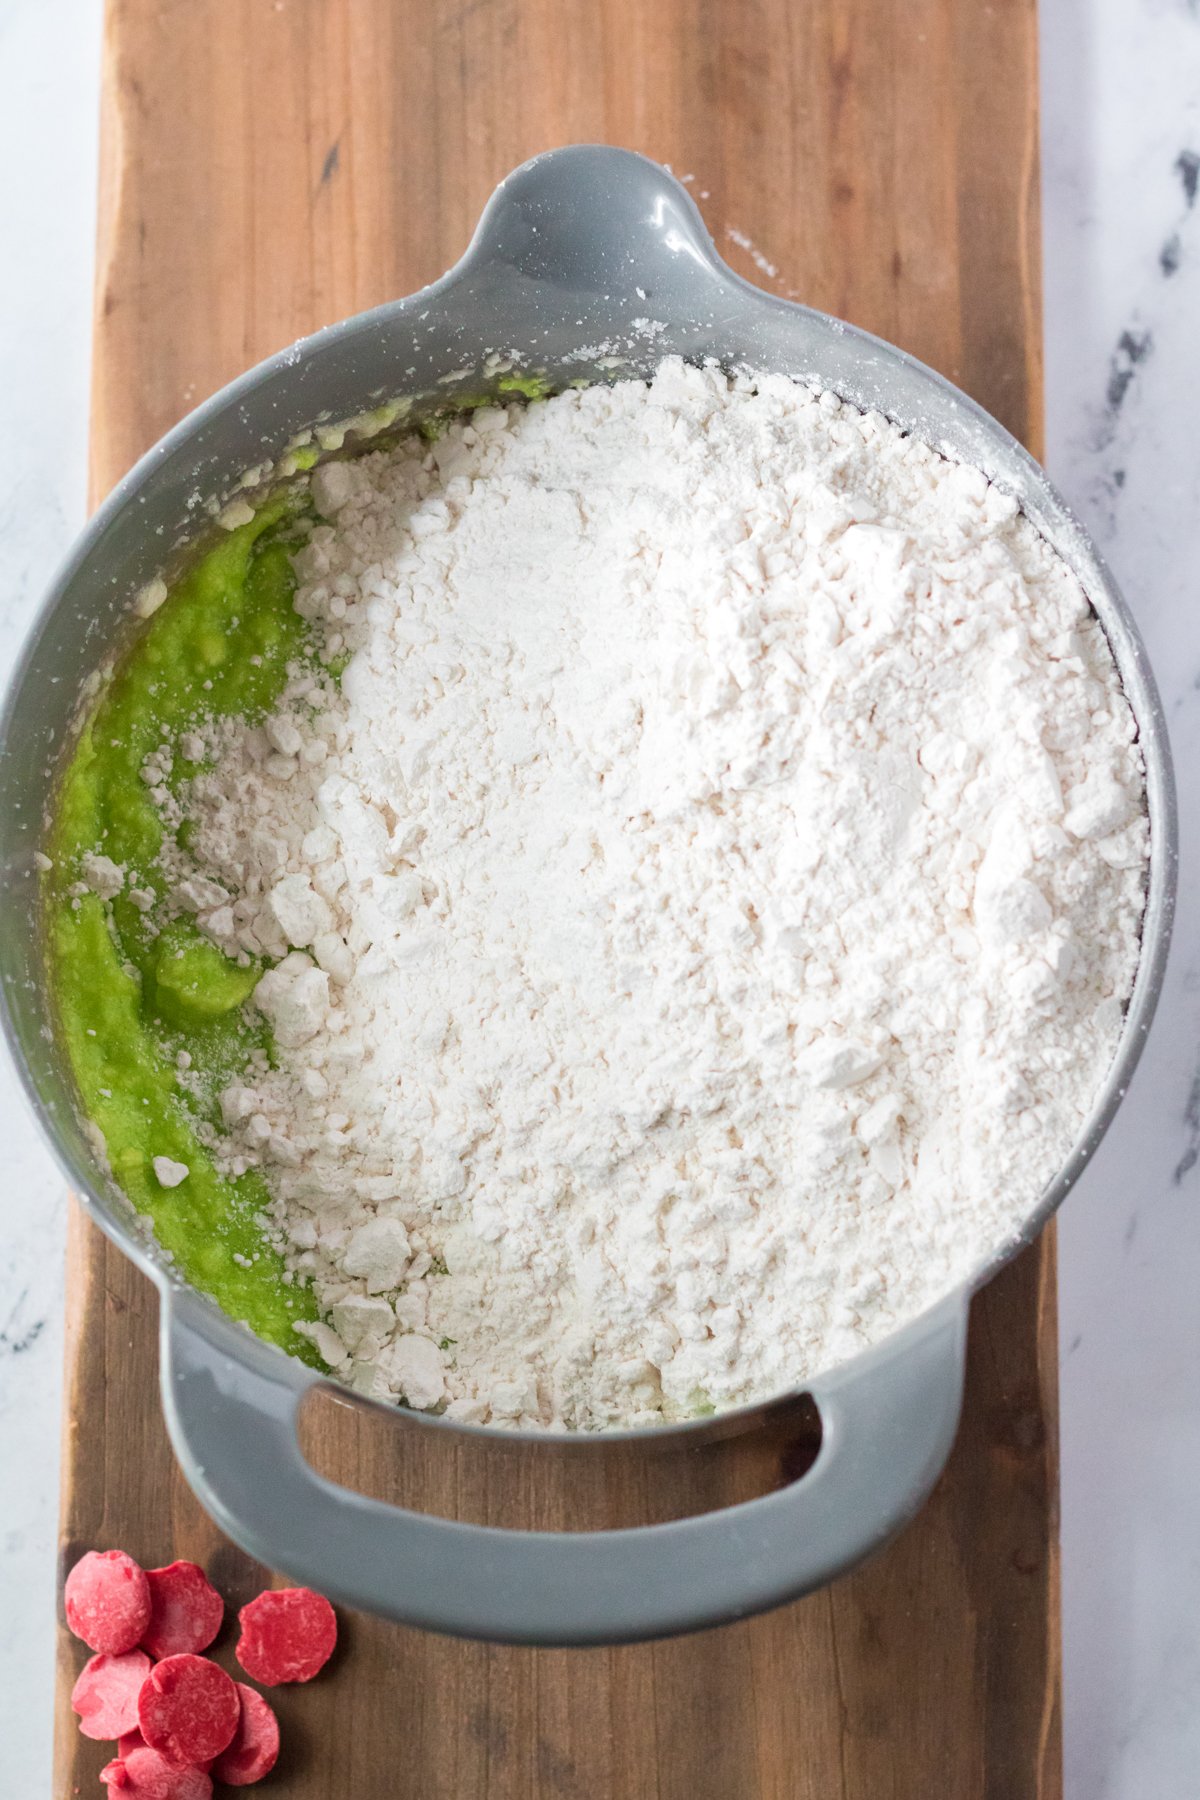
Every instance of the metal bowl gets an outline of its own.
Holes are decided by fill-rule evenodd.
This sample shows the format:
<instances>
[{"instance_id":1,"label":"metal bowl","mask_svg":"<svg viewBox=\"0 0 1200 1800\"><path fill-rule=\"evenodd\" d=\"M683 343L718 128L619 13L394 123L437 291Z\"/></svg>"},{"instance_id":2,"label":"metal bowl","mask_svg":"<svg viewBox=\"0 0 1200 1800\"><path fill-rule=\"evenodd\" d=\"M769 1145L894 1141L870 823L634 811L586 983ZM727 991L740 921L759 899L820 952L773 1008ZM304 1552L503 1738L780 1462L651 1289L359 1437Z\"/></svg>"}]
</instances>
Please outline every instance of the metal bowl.
<instances>
[{"instance_id":1,"label":"metal bowl","mask_svg":"<svg viewBox=\"0 0 1200 1800\"><path fill-rule=\"evenodd\" d=\"M229 1535L258 1558L349 1603L408 1623L497 1640L547 1644L624 1641L713 1625L801 1595L860 1560L916 1512L943 1466L958 1425L970 1294L1038 1232L1094 1152L1127 1086L1153 1014L1167 953L1176 856L1174 793L1164 716L1133 619L1092 544L1033 460L1005 430L950 384L894 347L820 313L764 295L723 265L689 196L663 169L627 151L575 146L533 159L498 187L461 262L424 291L317 333L262 364L202 406L152 449L98 510L48 595L12 684L0 730L0 859L4 896L0 980L8 1039L36 1113L84 1208L160 1290L162 1399L172 1442L191 1487ZM196 497L230 492L240 475L321 419L343 419L404 395L496 391L495 358L512 351L555 384L649 373L665 353L782 372L880 412L952 458L978 466L1007 490L1079 577L1106 631L1138 726L1146 767L1152 848L1141 960L1117 1055L1071 1156L1010 1241L925 1316L807 1386L822 1416L822 1447L806 1477L767 1496L695 1518L619 1531L549 1533L501 1530L415 1514L351 1492L314 1473L296 1443L296 1409L319 1375L236 1324L168 1267L97 1160L56 1037L42 954L36 861L66 736L84 681L129 627L131 597L160 570L170 546L195 535ZM657 1431L698 1440L754 1428L766 1409L756 1406ZM419 1415L412 1421L428 1432L492 1433Z\"/></svg>"}]
</instances>

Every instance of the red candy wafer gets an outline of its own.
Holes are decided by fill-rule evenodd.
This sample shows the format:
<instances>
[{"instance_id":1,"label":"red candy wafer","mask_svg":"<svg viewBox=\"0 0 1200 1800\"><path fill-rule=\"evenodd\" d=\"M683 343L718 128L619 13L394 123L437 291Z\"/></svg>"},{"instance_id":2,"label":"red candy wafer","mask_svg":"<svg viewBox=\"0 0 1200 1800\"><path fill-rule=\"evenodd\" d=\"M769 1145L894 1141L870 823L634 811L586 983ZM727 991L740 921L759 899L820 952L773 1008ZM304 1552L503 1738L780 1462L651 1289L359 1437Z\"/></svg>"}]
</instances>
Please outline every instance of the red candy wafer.
<instances>
[{"instance_id":1,"label":"red candy wafer","mask_svg":"<svg viewBox=\"0 0 1200 1800\"><path fill-rule=\"evenodd\" d=\"M336 1644L337 1629L335 1612L328 1599L306 1588L265 1591L241 1609L238 1616L243 1631L235 1652L239 1663L252 1678L267 1686L311 1680L328 1660Z\"/></svg>"},{"instance_id":2,"label":"red candy wafer","mask_svg":"<svg viewBox=\"0 0 1200 1800\"><path fill-rule=\"evenodd\" d=\"M226 1672L210 1660L188 1653L166 1658L151 1669L138 1694L137 1724L147 1745L179 1764L198 1764L214 1758L229 1745L237 1729L240 1707L236 1684Z\"/></svg>"},{"instance_id":3,"label":"red candy wafer","mask_svg":"<svg viewBox=\"0 0 1200 1800\"><path fill-rule=\"evenodd\" d=\"M116 1656L132 1650L139 1644L151 1615L151 1602L148 1578L139 1565L123 1551L88 1552L77 1562L66 1579L64 1594L65 1619L70 1629L94 1651Z\"/></svg>"},{"instance_id":4,"label":"red candy wafer","mask_svg":"<svg viewBox=\"0 0 1200 1800\"><path fill-rule=\"evenodd\" d=\"M165 1567L147 1571L150 1600L149 1620L141 1639L143 1647L159 1658L188 1653L198 1653L208 1648L220 1629L224 1614L224 1602L199 1566L189 1561L178 1560Z\"/></svg>"},{"instance_id":5,"label":"red candy wafer","mask_svg":"<svg viewBox=\"0 0 1200 1800\"><path fill-rule=\"evenodd\" d=\"M72 1691L71 1705L80 1718L80 1731L87 1737L99 1740L114 1739L135 1728L138 1722L138 1697L152 1666L148 1656L139 1649L117 1656L101 1653L92 1656L81 1671Z\"/></svg>"},{"instance_id":6,"label":"red candy wafer","mask_svg":"<svg viewBox=\"0 0 1200 1800\"><path fill-rule=\"evenodd\" d=\"M176 1764L156 1750L142 1744L119 1756L102 1769L100 1780L105 1783L110 1797L118 1795L124 1800L210 1800L213 1790L211 1778L203 1768Z\"/></svg>"},{"instance_id":7,"label":"red candy wafer","mask_svg":"<svg viewBox=\"0 0 1200 1800\"><path fill-rule=\"evenodd\" d=\"M265 1777L274 1766L278 1756L280 1743L279 1727L274 1711L262 1696L244 1684L236 1683L241 1709L235 1738L213 1764L213 1773L218 1781L231 1786L251 1785Z\"/></svg>"},{"instance_id":8,"label":"red candy wafer","mask_svg":"<svg viewBox=\"0 0 1200 1800\"><path fill-rule=\"evenodd\" d=\"M139 1729L134 1729L121 1735L117 1741L117 1758L125 1758L135 1749L146 1747L144 1739ZM206 1772L211 1768L211 1762L208 1758L196 1765Z\"/></svg>"}]
</instances>

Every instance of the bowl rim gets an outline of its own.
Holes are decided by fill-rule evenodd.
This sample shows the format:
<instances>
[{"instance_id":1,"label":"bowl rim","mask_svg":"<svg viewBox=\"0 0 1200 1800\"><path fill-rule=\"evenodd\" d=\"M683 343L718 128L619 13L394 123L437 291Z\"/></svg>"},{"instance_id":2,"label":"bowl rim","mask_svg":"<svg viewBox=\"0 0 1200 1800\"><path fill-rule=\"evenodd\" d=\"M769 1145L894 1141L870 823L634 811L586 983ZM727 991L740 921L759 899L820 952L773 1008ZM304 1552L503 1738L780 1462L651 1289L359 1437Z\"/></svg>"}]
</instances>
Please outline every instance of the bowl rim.
<instances>
[{"instance_id":1,"label":"bowl rim","mask_svg":"<svg viewBox=\"0 0 1200 1800\"><path fill-rule=\"evenodd\" d=\"M965 1307L971 1296L1038 1236L1095 1153L1129 1086L1151 1025L1166 967L1176 895L1178 816L1166 717L1136 622L1093 541L1035 460L1002 425L941 374L881 338L828 314L766 292L739 275L722 260L690 194L669 172L632 151L579 144L531 158L501 182L488 201L466 251L442 277L415 292L321 328L251 367L184 416L133 465L93 513L57 572L26 632L0 711L0 759L7 753L19 694L70 585L89 566L110 527L139 497L162 463L213 422L340 339L409 321L511 265L499 248L504 215L523 185L549 162L596 153L639 166L639 175L659 185L671 211L668 223L701 273L739 303L772 315L814 320L885 369L914 375L934 400L977 426L981 440L1016 462L1028 489L1017 495L1024 512L1075 572L1110 644L1142 748L1151 839L1138 965L1116 1052L1070 1153L1018 1226L965 1277L926 1309L862 1350L796 1386L701 1417L587 1431L468 1425L355 1394L329 1372L315 1370L255 1334L163 1262L135 1227L127 1199L114 1204L61 1143L55 1120L38 1091L17 1034L7 983L0 983L0 1022L20 1085L46 1140L85 1212L155 1285L165 1308L172 1293L194 1295L214 1316L234 1358L247 1341L265 1346L294 1372L297 1387L325 1384L363 1404L429 1428L530 1443L660 1441L673 1434L734 1434L771 1410L814 1392L830 1377L856 1376L928 1332L949 1307Z\"/></svg>"}]
</instances>

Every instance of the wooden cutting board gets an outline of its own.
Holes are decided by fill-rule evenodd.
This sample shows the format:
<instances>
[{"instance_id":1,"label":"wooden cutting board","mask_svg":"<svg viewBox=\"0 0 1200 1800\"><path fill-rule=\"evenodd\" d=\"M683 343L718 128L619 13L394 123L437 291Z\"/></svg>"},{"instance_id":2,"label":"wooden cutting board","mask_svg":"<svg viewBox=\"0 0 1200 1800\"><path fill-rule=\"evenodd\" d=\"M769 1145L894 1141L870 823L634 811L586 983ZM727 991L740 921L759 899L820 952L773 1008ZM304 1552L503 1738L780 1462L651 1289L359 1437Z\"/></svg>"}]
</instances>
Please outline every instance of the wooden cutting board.
<instances>
[{"instance_id":1,"label":"wooden cutting board","mask_svg":"<svg viewBox=\"0 0 1200 1800\"><path fill-rule=\"evenodd\" d=\"M944 370L1037 451L1041 434L1035 0L208 0L108 0L92 435L92 495L97 500L159 433L245 366L311 329L429 282L458 256L496 179L532 153L569 140L604 140L641 149L685 176L723 253L752 281L855 320ZM1049 1234L976 1302L964 1423L949 1469L917 1522L867 1567L796 1606L698 1637L621 1650L530 1652L444 1641L348 1614L336 1664L312 1689L281 1690L285 1751L267 1792L309 1800L520 1800L536 1795L618 1800L1058 1800L1060 1779L1053 1243ZM78 1214L71 1233L62 1543L64 1560L88 1546L123 1545L146 1562L199 1559L237 1605L267 1578L202 1515L174 1466L158 1411L154 1292ZM314 1459L347 1481L441 1511L527 1524L626 1522L714 1505L787 1479L805 1455L804 1422L704 1457L540 1457L531 1471L503 1447L472 1464L438 1460L345 1405L327 1405L309 1429ZM60 1633L56 1794L93 1793L104 1752L77 1736L66 1698L84 1653Z\"/></svg>"}]
</instances>

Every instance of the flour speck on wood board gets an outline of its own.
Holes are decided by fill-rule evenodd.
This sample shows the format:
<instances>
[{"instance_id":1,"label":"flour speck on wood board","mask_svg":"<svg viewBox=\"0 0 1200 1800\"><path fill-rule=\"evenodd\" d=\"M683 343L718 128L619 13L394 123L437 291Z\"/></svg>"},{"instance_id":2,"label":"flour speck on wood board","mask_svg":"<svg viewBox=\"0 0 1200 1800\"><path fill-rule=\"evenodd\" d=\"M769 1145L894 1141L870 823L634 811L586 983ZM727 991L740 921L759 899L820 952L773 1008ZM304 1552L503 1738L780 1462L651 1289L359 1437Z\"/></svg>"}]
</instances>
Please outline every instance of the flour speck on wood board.
<instances>
[{"instance_id":1,"label":"flour speck on wood board","mask_svg":"<svg viewBox=\"0 0 1200 1800\"><path fill-rule=\"evenodd\" d=\"M253 995L277 1046L222 1092L224 1166L262 1170L290 1272L315 1288L322 1322L303 1326L328 1365L363 1391L467 1421L589 1428L681 1418L793 1388L909 1321L1006 1243L1066 1158L1112 1059L1137 962L1148 840L1140 750L1109 647L1076 579L1002 491L873 415L777 376L737 377L667 359L653 377L465 415L438 437L316 469L311 482L320 521L296 556L298 609L346 664L340 680L299 669L270 719L197 726L208 764L164 801L190 822L174 899L227 952L271 960Z\"/></svg>"}]
</instances>

